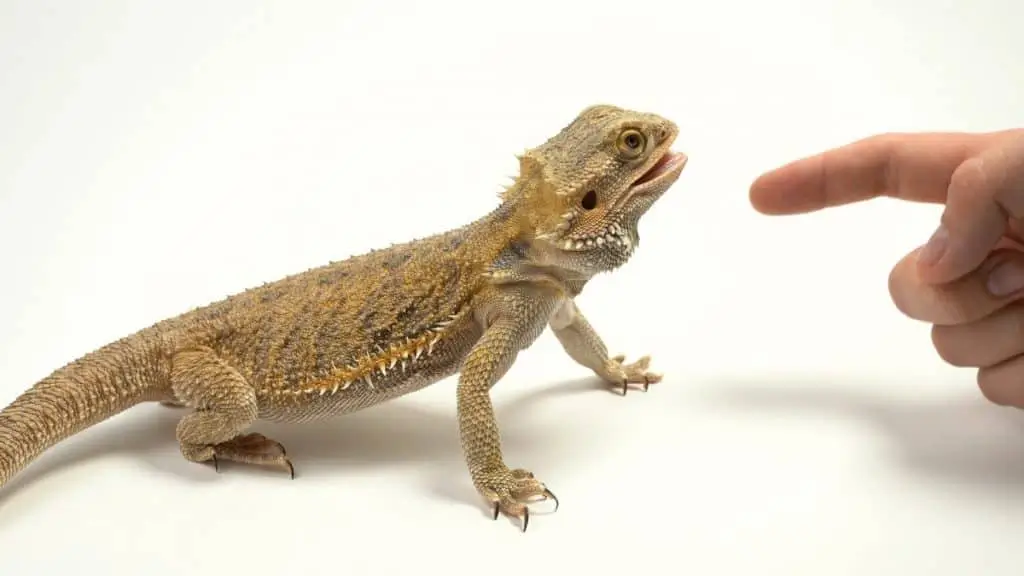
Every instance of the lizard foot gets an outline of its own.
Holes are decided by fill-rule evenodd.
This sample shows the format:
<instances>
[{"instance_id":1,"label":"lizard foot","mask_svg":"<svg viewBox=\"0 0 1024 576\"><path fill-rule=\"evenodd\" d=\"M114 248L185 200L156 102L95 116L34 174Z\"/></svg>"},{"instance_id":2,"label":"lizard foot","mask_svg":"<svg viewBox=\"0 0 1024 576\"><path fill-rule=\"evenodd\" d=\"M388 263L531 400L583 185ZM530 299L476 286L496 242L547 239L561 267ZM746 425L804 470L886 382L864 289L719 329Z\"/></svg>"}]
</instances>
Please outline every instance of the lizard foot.
<instances>
[{"instance_id":1,"label":"lizard foot","mask_svg":"<svg viewBox=\"0 0 1024 576\"><path fill-rule=\"evenodd\" d=\"M493 508L493 517L496 521L500 513L520 519L522 532L526 532L529 522L529 504L550 499L554 501L556 512L558 508L558 499L543 483L536 479L532 473L523 469L515 469L511 470L504 468L498 471L484 474L483 478L477 483L480 492Z\"/></svg>"},{"instance_id":2,"label":"lizard foot","mask_svg":"<svg viewBox=\"0 0 1024 576\"><path fill-rule=\"evenodd\" d=\"M213 446L212 460L215 468L219 468L218 460L222 459L242 463L281 468L289 473L292 479L295 475L294 468L287 456L285 448L281 444L258 433L251 433L235 437L231 440Z\"/></svg>"},{"instance_id":3,"label":"lizard foot","mask_svg":"<svg viewBox=\"0 0 1024 576\"><path fill-rule=\"evenodd\" d=\"M626 396L630 383L642 384L644 392L648 391L650 384L660 382L662 378L661 374L651 372L647 370L651 360L650 356L643 356L633 363L624 365L625 355L618 355L609 359L606 368L609 375L605 379L610 383L621 387L622 395Z\"/></svg>"}]
</instances>

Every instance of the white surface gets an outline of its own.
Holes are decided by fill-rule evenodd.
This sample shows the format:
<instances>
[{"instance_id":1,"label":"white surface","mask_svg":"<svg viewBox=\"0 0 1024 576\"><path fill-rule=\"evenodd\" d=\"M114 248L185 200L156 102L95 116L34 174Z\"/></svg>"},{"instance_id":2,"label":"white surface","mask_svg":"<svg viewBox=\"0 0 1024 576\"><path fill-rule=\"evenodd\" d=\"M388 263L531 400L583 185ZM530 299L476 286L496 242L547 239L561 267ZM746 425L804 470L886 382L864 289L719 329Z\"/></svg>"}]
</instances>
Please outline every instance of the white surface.
<instances>
[{"instance_id":1,"label":"white surface","mask_svg":"<svg viewBox=\"0 0 1024 576\"><path fill-rule=\"evenodd\" d=\"M317 426L259 428L284 442L297 465L297 480L231 466L217 474L179 458L172 431L180 411L141 406L58 446L0 494L0 571L4 574L403 574L430 569L448 574L643 573L798 575L1019 574L1024 507L1024 414L984 403L970 371L944 367L930 348L928 328L900 317L887 298L889 266L929 236L939 209L883 202L786 220L758 216L747 204L747 186L759 173L796 157L877 132L896 130L988 130L1024 125L1021 4L1006 0L966 2L594 2L421 3L123 2L5 2L0 7L0 255L5 279L0 307L0 401L6 402L63 362L163 317L309 266L463 223L491 208L515 153L548 137L584 106L600 101L655 111L675 119L684 129L678 145L692 157L683 178L643 221L641 248L627 268L594 282L579 303L616 353L651 354L667 380L648 393L606 394L545 335L494 390L508 464L532 468L562 499L561 511L533 518L528 533L487 518L463 467L455 426L453 379L395 404Z\"/></svg>"}]
</instances>

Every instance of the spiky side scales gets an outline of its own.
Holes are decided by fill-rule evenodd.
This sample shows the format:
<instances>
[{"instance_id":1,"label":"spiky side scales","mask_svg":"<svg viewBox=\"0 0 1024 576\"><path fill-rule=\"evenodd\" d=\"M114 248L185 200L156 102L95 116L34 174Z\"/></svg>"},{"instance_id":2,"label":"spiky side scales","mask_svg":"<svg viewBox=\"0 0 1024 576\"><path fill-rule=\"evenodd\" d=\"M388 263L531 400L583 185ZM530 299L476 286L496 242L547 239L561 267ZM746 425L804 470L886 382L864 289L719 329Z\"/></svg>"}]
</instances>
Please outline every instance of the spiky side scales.
<instances>
[{"instance_id":1,"label":"spiky side scales","mask_svg":"<svg viewBox=\"0 0 1024 576\"><path fill-rule=\"evenodd\" d=\"M521 157L521 172L496 210L464 227L325 265L236 295L154 325L61 368L0 411L0 485L47 448L70 435L140 402L157 401L193 408L181 420L176 431L184 458L197 462L228 460L294 469L280 444L248 430L258 419L297 422L349 412L398 397L460 371L457 397L460 435L474 485L499 510L523 517L525 499L549 492L527 471L505 467L489 391L514 362L517 352L529 346L549 324L570 356L612 384L657 381L646 370L646 359L628 366L613 357L571 300L595 274L617 268L629 258L636 244L638 219L676 179L686 158L668 151L677 128L661 117L604 106L590 107L559 134Z\"/></svg>"},{"instance_id":2,"label":"spiky side scales","mask_svg":"<svg viewBox=\"0 0 1024 576\"><path fill-rule=\"evenodd\" d=\"M62 367L0 412L0 486L47 448L77 432L141 402L157 400L203 409L204 404L173 389L171 374L175 358L197 347L209 348L253 387L258 417L270 421L299 423L358 410L417 390L457 371L459 355L466 352L480 329L473 320L472 300L486 280L485 270L504 248L506 211L500 209L465 227L363 254L278 280L161 322Z\"/></svg>"},{"instance_id":3,"label":"spiky side scales","mask_svg":"<svg viewBox=\"0 0 1024 576\"><path fill-rule=\"evenodd\" d=\"M468 226L350 258L267 284L192 313L202 318L206 336L196 342L209 347L253 385L261 418L272 421L299 422L351 412L416 390L456 372L460 361L481 331L474 315L474 299L479 297L487 281L486 273L509 243L508 211L500 208ZM188 325L195 320L187 314L174 324Z\"/></svg>"}]
</instances>

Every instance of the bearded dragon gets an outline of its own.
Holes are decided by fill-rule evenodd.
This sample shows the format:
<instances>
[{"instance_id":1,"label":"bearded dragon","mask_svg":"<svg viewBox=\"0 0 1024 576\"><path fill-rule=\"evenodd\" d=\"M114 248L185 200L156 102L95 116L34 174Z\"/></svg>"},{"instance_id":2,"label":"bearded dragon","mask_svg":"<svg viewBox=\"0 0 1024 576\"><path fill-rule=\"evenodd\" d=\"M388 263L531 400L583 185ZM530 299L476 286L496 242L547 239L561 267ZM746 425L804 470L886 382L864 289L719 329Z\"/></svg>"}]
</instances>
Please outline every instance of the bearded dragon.
<instances>
[{"instance_id":1,"label":"bearded dragon","mask_svg":"<svg viewBox=\"0 0 1024 576\"><path fill-rule=\"evenodd\" d=\"M625 265L638 245L638 221L679 177L688 157L671 149L679 128L667 118L608 105L593 105L542 144L517 156L520 170L494 210L465 226L310 269L166 319L89 353L52 372L0 411L0 487L54 444L142 402L156 402L190 409L175 427L181 453L188 462L217 464L219 460L282 468L294 479L294 467L281 444L249 429L258 421L298 423L352 412L402 396L457 374L457 413L461 445L473 486L494 511L518 519L526 531L530 502L556 497L532 472L505 464L489 390L505 375L518 355L549 327L570 358L626 394L630 383L647 387L662 377L648 371L649 356L627 364L624 356L610 356L604 343L573 300L593 277Z\"/></svg>"}]
</instances>

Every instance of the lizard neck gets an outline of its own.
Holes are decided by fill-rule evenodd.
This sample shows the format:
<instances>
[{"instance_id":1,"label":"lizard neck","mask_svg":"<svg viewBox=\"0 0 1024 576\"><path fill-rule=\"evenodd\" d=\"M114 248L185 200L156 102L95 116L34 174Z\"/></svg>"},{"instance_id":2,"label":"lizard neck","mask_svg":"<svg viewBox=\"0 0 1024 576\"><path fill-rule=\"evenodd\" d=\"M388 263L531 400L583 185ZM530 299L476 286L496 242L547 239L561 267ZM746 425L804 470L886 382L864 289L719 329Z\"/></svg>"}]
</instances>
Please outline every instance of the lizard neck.
<instances>
[{"instance_id":1,"label":"lizard neck","mask_svg":"<svg viewBox=\"0 0 1024 576\"><path fill-rule=\"evenodd\" d=\"M474 259L482 264L481 271L495 284L521 283L525 282L547 284L555 283L562 289L574 296L579 293L590 279L588 275L556 265L557 260L552 253L556 247L535 237L529 206L522 201L523 195L513 188L529 185L517 183L504 197L503 202L496 208L467 227L464 245L469 252L475 255Z\"/></svg>"}]
</instances>

